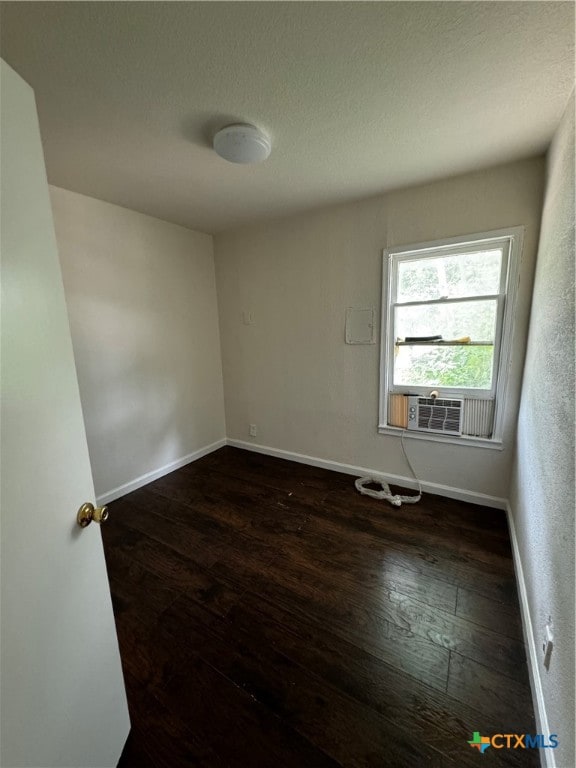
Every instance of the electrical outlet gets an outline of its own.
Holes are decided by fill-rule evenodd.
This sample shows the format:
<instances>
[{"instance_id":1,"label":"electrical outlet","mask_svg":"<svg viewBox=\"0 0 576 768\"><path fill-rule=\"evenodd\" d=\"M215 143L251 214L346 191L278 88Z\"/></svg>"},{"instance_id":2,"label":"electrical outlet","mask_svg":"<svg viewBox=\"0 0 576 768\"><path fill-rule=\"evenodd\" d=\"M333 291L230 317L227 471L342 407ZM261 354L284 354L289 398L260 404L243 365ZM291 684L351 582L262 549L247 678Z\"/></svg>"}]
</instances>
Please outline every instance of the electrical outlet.
<instances>
[{"instance_id":1,"label":"electrical outlet","mask_svg":"<svg viewBox=\"0 0 576 768\"><path fill-rule=\"evenodd\" d=\"M548 622L545 628L545 639L543 643L544 663L544 667L549 670L554 643L554 638L552 630L552 625L551 618L550 616Z\"/></svg>"},{"instance_id":2,"label":"electrical outlet","mask_svg":"<svg viewBox=\"0 0 576 768\"><path fill-rule=\"evenodd\" d=\"M257 435L257 426L254 424L250 424L249 427L249 435L252 437L256 437Z\"/></svg>"}]
</instances>

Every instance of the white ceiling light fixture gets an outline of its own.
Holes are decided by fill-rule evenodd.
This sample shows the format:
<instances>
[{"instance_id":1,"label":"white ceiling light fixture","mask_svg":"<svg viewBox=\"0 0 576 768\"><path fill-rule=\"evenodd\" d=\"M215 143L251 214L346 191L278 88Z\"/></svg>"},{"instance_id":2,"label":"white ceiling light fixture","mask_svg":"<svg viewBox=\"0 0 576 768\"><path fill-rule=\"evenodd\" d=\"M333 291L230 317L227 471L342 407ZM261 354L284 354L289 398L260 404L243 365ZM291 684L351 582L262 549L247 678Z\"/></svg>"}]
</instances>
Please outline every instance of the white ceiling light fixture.
<instances>
[{"instance_id":1,"label":"white ceiling light fixture","mask_svg":"<svg viewBox=\"0 0 576 768\"><path fill-rule=\"evenodd\" d=\"M271 140L263 131L252 125L246 124L233 124L223 128L215 134L213 141L213 147L217 154L229 162L245 164L262 162L267 159L271 151Z\"/></svg>"}]
</instances>

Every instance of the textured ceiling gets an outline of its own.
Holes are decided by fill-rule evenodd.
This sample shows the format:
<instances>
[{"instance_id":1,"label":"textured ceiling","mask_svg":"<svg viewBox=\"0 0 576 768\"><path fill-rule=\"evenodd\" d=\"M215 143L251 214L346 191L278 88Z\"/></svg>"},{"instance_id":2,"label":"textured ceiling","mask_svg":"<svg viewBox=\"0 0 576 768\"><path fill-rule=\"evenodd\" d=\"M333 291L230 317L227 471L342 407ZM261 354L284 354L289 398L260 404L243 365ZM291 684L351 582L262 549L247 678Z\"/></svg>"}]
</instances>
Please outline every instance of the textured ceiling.
<instances>
[{"instance_id":1,"label":"textured ceiling","mask_svg":"<svg viewBox=\"0 0 576 768\"><path fill-rule=\"evenodd\" d=\"M8 2L1 4L1 54L36 90L49 180L53 184L207 232L368 195L539 153L546 149L572 90L574 70L574 5L570 2L45 2ZM272 157L260 166L235 166L220 159L210 148L211 135L223 125L235 121L253 122L267 130L273 138Z\"/></svg>"}]
</instances>

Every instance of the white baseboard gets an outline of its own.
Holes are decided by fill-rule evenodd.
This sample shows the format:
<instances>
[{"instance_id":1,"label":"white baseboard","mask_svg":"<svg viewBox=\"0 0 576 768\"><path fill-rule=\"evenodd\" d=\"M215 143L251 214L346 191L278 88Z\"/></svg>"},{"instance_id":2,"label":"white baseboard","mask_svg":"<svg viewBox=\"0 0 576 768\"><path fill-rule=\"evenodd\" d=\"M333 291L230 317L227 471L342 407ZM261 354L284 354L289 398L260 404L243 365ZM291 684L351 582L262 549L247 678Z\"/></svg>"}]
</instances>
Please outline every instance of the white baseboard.
<instances>
[{"instance_id":1,"label":"white baseboard","mask_svg":"<svg viewBox=\"0 0 576 768\"><path fill-rule=\"evenodd\" d=\"M516 578L521 611L523 633L527 654L529 677L535 711L536 723L536 732L548 736L550 732L541 680L539 662L539 651L536 645L521 557L512 510L509 503L506 503L506 510L511 540ZM547 768L556 768L554 750L548 749L540 749L541 765Z\"/></svg>"},{"instance_id":2,"label":"white baseboard","mask_svg":"<svg viewBox=\"0 0 576 768\"><path fill-rule=\"evenodd\" d=\"M418 485L413 478L390 474L374 469L327 460L239 440L227 438L226 444L230 446L310 465L355 476L372 476L379 477L393 484L416 489ZM431 482L422 482L421 486L423 491L436 495L440 495L462 501L505 510L507 503L506 499Z\"/></svg>"},{"instance_id":3,"label":"white baseboard","mask_svg":"<svg viewBox=\"0 0 576 768\"><path fill-rule=\"evenodd\" d=\"M101 505L109 503L137 489L210 453L226 445L228 441L224 438L171 462L157 469L140 476L131 481L97 497L97 504Z\"/></svg>"},{"instance_id":4,"label":"white baseboard","mask_svg":"<svg viewBox=\"0 0 576 768\"><path fill-rule=\"evenodd\" d=\"M334 461L229 438L224 438L194 452L138 477L97 497L97 503L101 505L109 503L226 445L326 469L356 476L370 476L380 477L393 484L416 489L418 485L413 478L386 473L373 469ZM423 481L421 485L423 491L433 494L503 510L507 508L507 499L431 482Z\"/></svg>"}]
</instances>

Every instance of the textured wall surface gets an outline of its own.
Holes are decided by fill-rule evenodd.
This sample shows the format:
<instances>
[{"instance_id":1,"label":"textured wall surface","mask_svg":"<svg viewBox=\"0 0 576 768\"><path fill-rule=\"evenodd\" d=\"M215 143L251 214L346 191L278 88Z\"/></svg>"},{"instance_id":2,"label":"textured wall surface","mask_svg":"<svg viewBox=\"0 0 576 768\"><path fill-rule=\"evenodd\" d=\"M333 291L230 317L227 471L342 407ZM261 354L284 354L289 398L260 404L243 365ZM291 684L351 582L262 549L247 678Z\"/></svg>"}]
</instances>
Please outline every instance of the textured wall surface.
<instances>
[{"instance_id":1,"label":"textured wall surface","mask_svg":"<svg viewBox=\"0 0 576 768\"><path fill-rule=\"evenodd\" d=\"M575 643L574 609L575 429L574 399L575 395L575 294L574 99L573 95L549 153L546 190L518 427L517 448L511 491L511 503L525 578L546 707L550 729L559 735L561 745L556 755L558 767L567 768L576 765L574 746L574 665ZM550 615L554 624L555 646L549 672L544 667L541 652L546 623Z\"/></svg>"},{"instance_id":2,"label":"textured wall surface","mask_svg":"<svg viewBox=\"0 0 576 768\"><path fill-rule=\"evenodd\" d=\"M212 238L138 213L51 186L51 197L85 422L96 492L99 496L225 437L221 363Z\"/></svg>"},{"instance_id":3,"label":"textured wall surface","mask_svg":"<svg viewBox=\"0 0 576 768\"><path fill-rule=\"evenodd\" d=\"M343 337L346 307L376 307L380 315L382 250L386 247L521 225L526 228L505 425L503 451L410 440L409 451L420 479L499 497L507 497L542 199L544 162L536 158L336 207L215 236L215 247L228 437L399 475L409 475L397 437L377 434L379 346L346 345ZM253 312L254 324L243 324L243 312ZM248 437L248 424L257 424L257 438Z\"/></svg>"}]
</instances>

